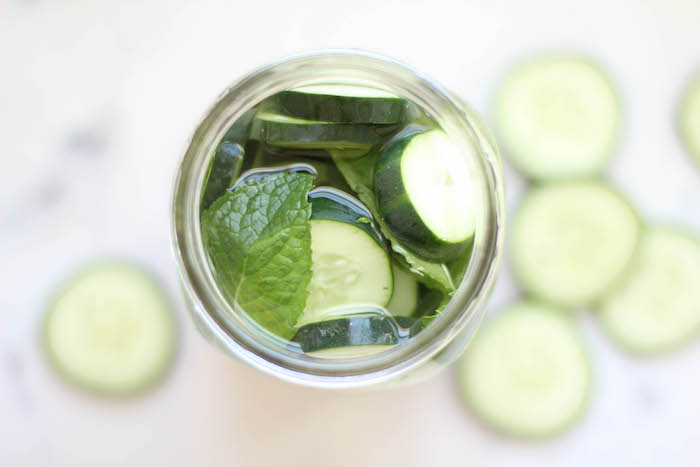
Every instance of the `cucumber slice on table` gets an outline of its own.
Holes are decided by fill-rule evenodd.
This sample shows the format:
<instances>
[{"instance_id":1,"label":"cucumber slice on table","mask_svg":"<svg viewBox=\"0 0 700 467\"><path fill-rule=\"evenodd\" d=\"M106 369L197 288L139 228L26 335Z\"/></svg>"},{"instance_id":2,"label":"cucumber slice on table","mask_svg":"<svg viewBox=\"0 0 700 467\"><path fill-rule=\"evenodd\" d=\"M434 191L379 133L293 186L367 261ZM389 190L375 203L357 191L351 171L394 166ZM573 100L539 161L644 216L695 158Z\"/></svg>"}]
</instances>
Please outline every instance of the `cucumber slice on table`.
<instances>
[{"instance_id":1,"label":"cucumber slice on table","mask_svg":"<svg viewBox=\"0 0 700 467\"><path fill-rule=\"evenodd\" d=\"M375 172L375 192L379 210L387 226L403 246L419 257L432 261L445 262L455 258L464 253L473 241L476 224L476 215L465 152L454 144L448 135L442 130L434 129L426 131L412 131L397 138L388 144L378 160Z\"/></svg>"},{"instance_id":2,"label":"cucumber slice on table","mask_svg":"<svg viewBox=\"0 0 700 467\"><path fill-rule=\"evenodd\" d=\"M55 298L48 311L44 330L45 348L50 360L58 371L80 386L111 394L126 394L138 391L161 377L172 361L175 349L175 322L168 302L163 292L151 277L135 266L116 262L93 265L74 278Z\"/></svg>"},{"instance_id":3,"label":"cucumber slice on table","mask_svg":"<svg viewBox=\"0 0 700 467\"><path fill-rule=\"evenodd\" d=\"M372 145L383 143L393 136L401 127L396 124L354 124L332 123L300 119L269 113L259 112L256 116L254 122L255 128L250 135L260 137L267 145L295 149L349 149L358 150L356 155L361 156L370 149Z\"/></svg>"},{"instance_id":4,"label":"cucumber slice on table","mask_svg":"<svg viewBox=\"0 0 700 467\"><path fill-rule=\"evenodd\" d=\"M625 272L635 251L641 228L637 215L628 202L616 191L601 182L586 180L548 185L535 188L526 195L515 214L511 230L511 262L515 276L526 291L543 300L565 306L577 306L590 304L601 297Z\"/></svg>"},{"instance_id":5,"label":"cucumber slice on table","mask_svg":"<svg viewBox=\"0 0 700 467\"><path fill-rule=\"evenodd\" d=\"M395 320L388 316L380 314L370 314L368 315L356 315L306 324L299 329L292 340L300 344L304 352L314 352L322 350L358 346L377 345L388 346L398 344L403 337Z\"/></svg>"},{"instance_id":6,"label":"cucumber slice on table","mask_svg":"<svg viewBox=\"0 0 700 467\"><path fill-rule=\"evenodd\" d=\"M552 57L533 60L518 67L509 74L498 91L495 108L496 123L507 155L512 163L527 176L540 180L549 180L557 178L588 175L600 172L605 166L612 154L618 139L621 116L620 103L615 90L609 79L603 71L585 59L570 57Z\"/></svg>"},{"instance_id":7,"label":"cucumber slice on table","mask_svg":"<svg viewBox=\"0 0 700 467\"><path fill-rule=\"evenodd\" d=\"M387 91L362 86L350 85L328 84L330 85L308 85L279 93L271 98L271 109L279 114L302 119L338 123L395 123L403 121L409 116L409 102Z\"/></svg>"},{"instance_id":8,"label":"cucumber slice on table","mask_svg":"<svg viewBox=\"0 0 700 467\"><path fill-rule=\"evenodd\" d=\"M416 310L418 303L418 284L413 275L392 263L392 268L394 284L394 289L392 297L386 307L391 314L396 317L407 317L412 315Z\"/></svg>"},{"instance_id":9,"label":"cucumber slice on table","mask_svg":"<svg viewBox=\"0 0 700 467\"><path fill-rule=\"evenodd\" d=\"M205 210L228 189L241 172L245 155L245 151L240 144L226 141L220 144L217 148L209 166L205 179L200 206L201 211Z\"/></svg>"},{"instance_id":10,"label":"cucumber slice on table","mask_svg":"<svg viewBox=\"0 0 700 467\"><path fill-rule=\"evenodd\" d=\"M578 332L569 318L557 310L532 302L517 302L511 305L480 331L458 364L458 378L461 394L466 404L481 418L496 430L521 437L532 438L555 435L568 427L583 413L591 387L591 374L587 356Z\"/></svg>"},{"instance_id":11,"label":"cucumber slice on table","mask_svg":"<svg viewBox=\"0 0 700 467\"><path fill-rule=\"evenodd\" d=\"M335 198L338 190L326 189L309 196L312 205L311 228L312 278L307 289L309 293L304 312L298 322L297 326L324 320L339 307L368 306L385 307L393 294L393 279L390 261L378 233L374 230L369 212L358 207L341 203ZM329 191L335 192L329 195Z\"/></svg>"},{"instance_id":12,"label":"cucumber slice on table","mask_svg":"<svg viewBox=\"0 0 700 467\"><path fill-rule=\"evenodd\" d=\"M681 135L691 156L700 164L700 73L691 82L685 93L681 104L679 116L679 123Z\"/></svg>"},{"instance_id":13,"label":"cucumber slice on table","mask_svg":"<svg viewBox=\"0 0 700 467\"><path fill-rule=\"evenodd\" d=\"M655 354L680 347L697 334L700 329L700 241L684 233L661 229L653 229L644 233L630 273L617 290L604 300L600 306L599 313L603 327L614 340L631 351L641 354Z\"/></svg>"}]
</instances>

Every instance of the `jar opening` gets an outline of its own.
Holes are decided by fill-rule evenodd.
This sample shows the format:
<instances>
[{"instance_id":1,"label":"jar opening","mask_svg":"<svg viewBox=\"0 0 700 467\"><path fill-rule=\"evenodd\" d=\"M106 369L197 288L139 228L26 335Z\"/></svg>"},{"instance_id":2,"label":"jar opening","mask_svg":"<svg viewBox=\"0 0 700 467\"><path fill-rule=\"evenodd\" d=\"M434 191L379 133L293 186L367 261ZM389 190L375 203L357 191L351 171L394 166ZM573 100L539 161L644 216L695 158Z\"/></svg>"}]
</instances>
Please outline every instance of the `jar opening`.
<instances>
[{"instance_id":1,"label":"jar opening","mask_svg":"<svg viewBox=\"0 0 700 467\"><path fill-rule=\"evenodd\" d=\"M504 206L498 158L478 123L471 119L469 111L431 80L407 67L388 59L364 52L338 50L318 52L291 57L251 73L224 91L197 126L188 144L175 180L172 207L172 242L183 284L189 297L222 342L240 357L279 377L308 384L331 384L346 386L382 381L393 377L435 356L464 329L482 318L499 263L502 245ZM351 83L387 91L413 102L429 114L460 147L471 148L472 159L468 161L479 207L473 251L466 273L447 306L429 326L407 341L383 352L363 357L324 359L299 353L252 321L236 305L232 306L218 288L203 245L200 227L199 201L210 157L227 129L247 111L268 97L285 90L303 85L335 84Z\"/></svg>"}]
</instances>

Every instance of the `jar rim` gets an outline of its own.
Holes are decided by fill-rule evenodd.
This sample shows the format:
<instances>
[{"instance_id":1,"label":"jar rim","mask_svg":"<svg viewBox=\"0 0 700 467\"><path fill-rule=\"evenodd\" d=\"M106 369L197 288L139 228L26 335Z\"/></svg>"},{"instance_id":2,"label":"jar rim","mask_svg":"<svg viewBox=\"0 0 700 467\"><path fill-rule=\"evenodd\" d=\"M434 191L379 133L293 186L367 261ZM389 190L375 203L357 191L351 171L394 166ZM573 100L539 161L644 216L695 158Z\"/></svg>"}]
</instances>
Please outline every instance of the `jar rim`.
<instances>
[{"instance_id":1,"label":"jar rim","mask_svg":"<svg viewBox=\"0 0 700 467\"><path fill-rule=\"evenodd\" d=\"M500 263L504 234L505 210L500 161L495 151L489 151L485 138L469 119L462 103L429 78L402 63L374 53L352 49L326 49L289 56L257 69L230 85L213 103L196 126L187 142L176 172L171 196L171 243L182 285L216 339L223 343L239 357L260 369L283 379L308 385L342 387L362 386L393 379L437 355L467 326L482 319ZM414 101L432 115L449 135L462 144L474 144L479 159L482 194L485 205L478 220L473 252L466 273L446 307L430 325L408 341L383 352L365 357L346 359L323 359L302 354L283 345L251 320L236 305L228 302L217 286L201 239L199 201L204 177L210 156L226 130L245 112L270 95L309 81L309 77L328 80L333 76L373 83Z\"/></svg>"}]
</instances>

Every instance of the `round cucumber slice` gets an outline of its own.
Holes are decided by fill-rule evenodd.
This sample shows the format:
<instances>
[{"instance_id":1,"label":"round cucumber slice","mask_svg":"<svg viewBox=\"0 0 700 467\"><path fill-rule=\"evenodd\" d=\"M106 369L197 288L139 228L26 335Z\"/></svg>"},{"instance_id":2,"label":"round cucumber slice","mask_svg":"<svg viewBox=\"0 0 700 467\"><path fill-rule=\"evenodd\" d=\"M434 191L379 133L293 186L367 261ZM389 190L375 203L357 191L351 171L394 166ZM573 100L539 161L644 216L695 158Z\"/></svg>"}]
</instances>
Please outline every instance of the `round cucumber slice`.
<instances>
[{"instance_id":1,"label":"round cucumber slice","mask_svg":"<svg viewBox=\"0 0 700 467\"><path fill-rule=\"evenodd\" d=\"M697 334L700 326L700 241L684 233L662 229L653 229L644 233L630 273L618 289L603 301L598 311L603 327L614 340L630 351L641 354L657 354L680 347Z\"/></svg>"},{"instance_id":2,"label":"round cucumber slice","mask_svg":"<svg viewBox=\"0 0 700 467\"><path fill-rule=\"evenodd\" d=\"M382 246L366 231L350 223L327 219L315 219L310 221L311 229L312 277L307 289L309 293L303 314L297 323L298 326L325 320L328 314L340 307L346 308L366 306L385 307L393 294L393 279L389 257Z\"/></svg>"},{"instance_id":3,"label":"round cucumber slice","mask_svg":"<svg viewBox=\"0 0 700 467\"><path fill-rule=\"evenodd\" d=\"M572 57L549 57L536 59L519 66L506 77L497 94L495 109L496 122L506 153L513 164L526 175L534 179L543 180L596 174L604 168L612 154L618 139L621 116L620 102L611 81L602 70L585 59Z\"/></svg>"},{"instance_id":4,"label":"round cucumber slice","mask_svg":"<svg viewBox=\"0 0 700 467\"><path fill-rule=\"evenodd\" d=\"M473 196L464 149L459 148L443 130L436 129L425 131L412 131L389 143L379 158L375 172L375 191L379 209L388 227L404 246L413 253L425 259L439 262L451 260L464 253L473 240L476 226L476 210L473 204Z\"/></svg>"},{"instance_id":5,"label":"round cucumber slice","mask_svg":"<svg viewBox=\"0 0 700 467\"><path fill-rule=\"evenodd\" d=\"M458 364L458 379L462 397L468 406L481 418L495 429L509 434L527 438L550 436L560 433L573 424L582 415L590 392L591 374L589 363L579 334L570 320L558 310L532 302L517 302L511 305L480 331Z\"/></svg>"},{"instance_id":6,"label":"round cucumber slice","mask_svg":"<svg viewBox=\"0 0 700 467\"><path fill-rule=\"evenodd\" d=\"M152 278L140 269L127 263L112 262L93 265L74 278L55 298L48 311L45 323L45 346L49 359L59 372L78 385L104 393L113 394L128 394L141 390L161 377L172 361L175 349L175 322L165 295Z\"/></svg>"},{"instance_id":7,"label":"round cucumber slice","mask_svg":"<svg viewBox=\"0 0 700 467\"><path fill-rule=\"evenodd\" d=\"M698 74L691 82L688 86L681 104L679 116L679 123L681 135L691 156L700 164L700 74Z\"/></svg>"},{"instance_id":8,"label":"round cucumber slice","mask_svg":"<svg viewBox=\"0 0 700 467\"><path fill-rule=\"evenodd\" d=\"M543 300L565 306L572 307L590 304L601 297L625 272L632 258L641 230L637 215L630 205L619 193L603 183L589 180L540 186L529 191L515 214L511 230L512 265L515 276L526 291Z\"/></svg>"},{"instance_id":9,"label":"round cucumber slice","mask_svg":"<svg viewBox=\"0 0 700 467\"><path fill-rule=\"evenodd\" d=\"M403 121L407 118L409 105L408 101L386 91L362 86L346 85L309 85L276 94L271 98L269 103L274 111L282 115L309 120L337 123L395 123Z\"/></svg>"}]
</instances>

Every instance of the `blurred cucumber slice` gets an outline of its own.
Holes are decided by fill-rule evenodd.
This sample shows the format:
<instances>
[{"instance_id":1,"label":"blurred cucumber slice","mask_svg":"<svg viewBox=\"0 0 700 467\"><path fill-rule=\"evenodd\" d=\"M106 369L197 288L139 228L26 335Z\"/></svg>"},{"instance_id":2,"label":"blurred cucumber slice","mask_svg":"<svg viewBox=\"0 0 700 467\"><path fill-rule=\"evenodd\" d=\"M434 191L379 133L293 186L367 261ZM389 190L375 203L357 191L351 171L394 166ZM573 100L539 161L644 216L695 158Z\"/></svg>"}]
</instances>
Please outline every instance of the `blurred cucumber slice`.
<instances>
[{"instance_id":1,"label":"blurred cucumber slice","mask_svg":"<svg viewBox=\"0 0 700 467\"><path fill-rule=\"evenodd\" d=\"M136 266L121 262L106 262L90 266L75 277L57 294L48 310L45 323L44 342L49 359L59 372L77 385L104 393L118 395L136 392L157 381L171 364L175 351L176 334L174 318L168 302L162 290L149 275Z\"/></svg>"},{"instance_id":2,"label":"blurred cucumber slice","mask_svg":"<svg viewBox=\"0 0 700 467\"><path fill-rule=\"evenodd\" d=\"M569 317L557 310L534 302L517 302L510 305L478 334L458 364L458 380L462 397L467 405L481 418L496 430L523 438L536 438L558 434L578 420L583 412L590 392L591 374L588 359L580 337Z\"/></svg>"},{"instance_id":3,"label":"blurred cucumber slice","mask_svg":"<svg viewBox=\"0 0 700 467\"><path fill-rule=\"evenodd\" d=\"M547 57L535 59L520 65L509 73L498 91L495 107L497 129L509 160L524 174L536 180L546 180L596 174L604 168L612 154L618 139L621 116L619 98L609 78L601 69L585 59L573 57Z\"/></svg>"}]
</instances>

